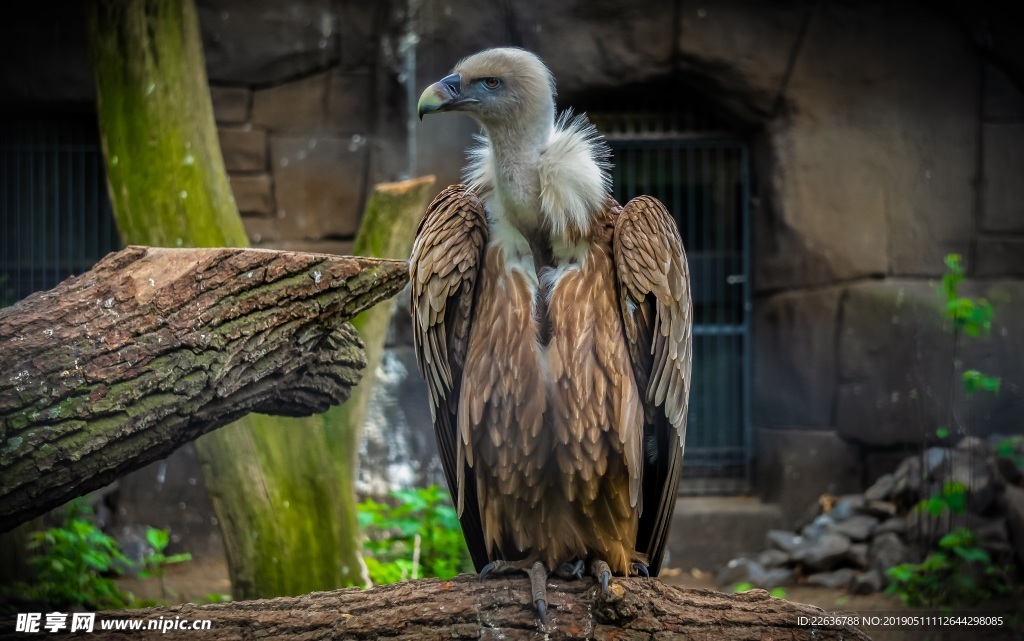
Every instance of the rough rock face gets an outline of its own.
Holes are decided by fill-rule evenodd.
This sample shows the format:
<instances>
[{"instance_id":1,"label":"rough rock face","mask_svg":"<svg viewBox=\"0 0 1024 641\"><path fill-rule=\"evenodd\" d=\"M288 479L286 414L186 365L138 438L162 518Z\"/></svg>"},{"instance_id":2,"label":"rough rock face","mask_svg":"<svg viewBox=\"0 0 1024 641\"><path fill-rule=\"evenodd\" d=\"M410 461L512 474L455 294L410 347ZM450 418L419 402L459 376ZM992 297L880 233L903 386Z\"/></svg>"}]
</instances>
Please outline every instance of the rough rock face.
<instances>
[{"instance_id":1,"label":"rough rock face","mask_svg":"<svg viewBox=\"0 0 1024 641\"><path fill-rule=\"evenodd\" d=\"M1012 174L997 170L1002 167L1024 167L1024 123L989 123L984 126L982 133L984 141L984 166L994 171L987 172L982 195L985 205L980 223L985 231L1019 233L1024 232L1024 202L1021 201L1019 181L1015 180Z\"/></svg>"},{"instance_id":2,"label":"rough rock face","mask_svg":"<svg viewBox=\"0 0 1024 641\"><path fill-rule=\"evenodd\" d=\"M758 337L755 346L756 371L754 381L754 411L759 425L790 428L800 427L818 429L831 425L838 379L837 374L836 334L844 288L826 288L812 291L785 292L760 300L754 311L754 327Z\"/></svg>"},{"instance_id":3,"label":"rough rock face","mask_svg":"<svg viewBox=\"0 0 1024 641\"><path fill-rule=\"evenodd\" d=\"M788 111L786 124L772 133L780 180L773 181L773 220L781 243L763 257L758 287L770 288L819 284L881 274L938 274L944 253L966 251L973 197L975 130L967 124L976 122L976 74L969 43L938 15L927 15L893 5L882 11L863 11L850 5L828 4L814 13L782 99ZM908 116L917 124L907 128ZM884 236L872 230L886 228Z\"/></svg>"},{"instance_id":4,"label":"rough rock face","mask_svg":"<svg viewBox=\"0 0 1024 641\"><path fill-rule=\"evenodd\" d=\"M957 407L971 406L969 430L978 435L1020 431L1020 411L1024 404L1021 388L1012 384L1002 388L998 396L980 393L966 400L957 384L950 398L950 382L956 357L969 368L975 368L1008 381L1024 381L1024 362L1010 355L1020 353L1018 329L1024 325L1024 282L1008 281L969 283L961 288L963 294L990 300L995 308L991 335L979 338L964 337L954 356L954 335L942 315L943 301L938 298L933 284L921 281L892 280L849 287L843 304L839 346L839 382L836 424L844 438L873 446L889 446L920 441L922 432L913 433L907 426L928 426L926 436L948 421L950 403Z\"/></svg>"},{"instance_id":5,"label":"rough rock face","mask_svg":"<svg viewBox=\"0 0 1024 641\"><path fill-rule=\"evenodd\" d=\"M779 504L786 519L792 521L802 516L808 505L814 503L822 493L842 494L856 491L859 487L861 466L858 448L839 437L834 431L802 429L759 429L757 433L759 470L765 471L757 480L757 489L764 500Z\"/></svg>"},{"instance_id":6,"label":"rough rock face","mask_svg":"<svg viewBox=\"0 0 1024 641\"><path fill-rule=\"evenodd\" d=\"M197 6L203 31L203 44L210 81L237 84L269 84L305 74L338 60L338 17L330 0L306 0L302 2L284 4L270 0L259 1L197 0Z\"/></svg>"}]
</instances>

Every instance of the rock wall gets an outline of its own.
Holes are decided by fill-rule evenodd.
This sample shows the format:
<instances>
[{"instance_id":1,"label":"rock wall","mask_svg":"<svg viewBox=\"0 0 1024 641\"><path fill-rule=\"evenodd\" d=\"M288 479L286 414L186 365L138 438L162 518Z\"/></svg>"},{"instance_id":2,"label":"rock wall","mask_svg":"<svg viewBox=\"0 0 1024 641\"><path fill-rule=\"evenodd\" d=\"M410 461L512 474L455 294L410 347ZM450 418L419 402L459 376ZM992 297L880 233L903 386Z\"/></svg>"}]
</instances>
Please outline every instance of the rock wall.
<instances>
[{"instance_id":1,"label":"rock wall","mask_svg":"<svg viewBox=\"0 0 1024 641\"><path fill-rule=\"evenodd\" d=\"M415 173L435 173L441 185L456 182L475 128L466 118L410 119L409 108L425 85L443 76L458 58L490 45L518 45L534 50L547 60L559 82L559 106L596 106L587 96L615 96L628 103L630 87L686 85L719 106L751 141L755 161L754 247L754 421L758 436L758 485L769 499L782 500L809 477L846 491L848 481L891 470L901 456L949 423L954 360L1004 377L999 396L975 400L959 414L974 433L1024 431L1024 336L1024 41L994 5L961 10L955 4L725 0L705 4L663 0L474 3L467 0L426 0L359 3L342 0L197 0L215 111L234 193L254 245L348 252L369 184ZM88 104L93 98L86 53L74 17L78 4L63 1L0 9L0 107ZM963 253L971 280L965 290L992 299L997 316L990 338L962 342L957 353L934 290L946 253ZM803 447L811 456L792 456Z\"/></svg>"},{"instance_id":2,"label":"rock wall","mask_svg":"<svg viewBox=\"0 0 1024 641\"><path fill-rule=\"evenodd\" d=\"M394 147L390 128L379 135L380 115L389 113L387 95L378 88L397 84L394 76L382 61L382 46L373 30L387 6L321 1L294 3L199 0L198 4L215 115L220 131L222 151L236 199L252 243L259 246L297 247L348 254L370 183L394 178L389 159L405 153Z\"/></svg>"}]
</instances>

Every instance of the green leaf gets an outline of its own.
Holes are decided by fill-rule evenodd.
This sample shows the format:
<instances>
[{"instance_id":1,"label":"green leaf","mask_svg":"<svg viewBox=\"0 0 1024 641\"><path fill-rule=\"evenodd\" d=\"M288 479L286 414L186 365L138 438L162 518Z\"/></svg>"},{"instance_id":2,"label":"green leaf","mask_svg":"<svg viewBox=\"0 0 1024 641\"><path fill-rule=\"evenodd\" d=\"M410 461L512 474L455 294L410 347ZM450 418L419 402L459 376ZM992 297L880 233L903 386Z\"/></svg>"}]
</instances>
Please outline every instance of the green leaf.
<instances>
[{"instance_id":1,"label":"green leaf","mask_svg":"<svg viewBox=\"0 0 1024 641\"><path fill-rule=\"evenodd\" d=\"M193 558L190 553L180 553L165 557L162 561L165 565L175 564L183 562L189 561Z\"/></svg>"},{"instance_id":2,"label":"green leaf","mask_svg":"<svg viewBox=\"0 0 1024 641\"><path fill-rule=\"evenodd\" d=\"M987 564L991 563L991 559L986 550L976 547L954 547L954 553L968 563L978 563Z\"/></svg>"},{"instance_id":3,"label":"green leaf","mask_svg":"<svg viewBox=\"0 0 1024 641\"><path fill-rule=\"evenodd\" d=\"M979 391L986 391L995 394L999 392L1001 381L1000 377L989 376L985 375L977 370L972 369L963 372L962 377L964 390L969 395L973 394Z\"/></svg>"},{"instance_id":4,"label":"green leaf","mask_svg":"<svg viewBox=\"0 0 1024 641\"><path fill-rule=\"evenodd\" d=\"M933 516L937 517L941 515L942 511L946 508L947 504L943 498L938 496L933 496L919 504L919 509L923 509L929 512Z\"/></svg>"},{"instance_id":5,"label":"green leaf","mask_svg":"<svg viewBox=\"0 0 1024 641\"><path fill-rule=\"evenodd\" d=\"M1006 438L996 444L993 449L997 456L1004 457L1011 457L1016 451L1017 446L1023 439L1019 435L1014 437Z\"/></svg>"},{"instance_id":6,"label":"green leaf","mask_svg":"<svg viewBox=\"0 0 1024 641\"><path fill-rule=\"evenodd\" d=\"M962 382L964 391L969 395L976 393L981 387L982 374L977 370L971 369L962 373Z\"/></svg>"},{"instance_id":7,"label":"green leaf","mask_svg":"<svg viewBox=\"0 0 1024 641\"><path fill-rule=\"evenodd\" d=\"M954 494L946 497L945 501L947 506L953 514L965 514L967 506L966 498L966 494Z\"/></svg>"},{"instance_id":8,"label":"green leaf","mask_svg":"<svg viewBox=\"0 0 1024 641\"><path fill-rule=\"evenodd\" d=\"M744 592L750 590L754 588L754 584L747 582L742 582L736 584L733 588L733 593Z\"/></svg>"},{"instance_id":9,"label":"green leaf","mask_svg":"<svg viewBox=\"0 0 1024 641\"><path fill-rule=\"evenodd\" d=\"M964 527L960 527L953 530L942 537L939 541L939 547L943 549L951 549L955 547L971 547L977 545L977 538L973 531Z\"/></svg>"},{"instance_id":10,"label":"green leaf","mask_svg":"<svg viewBox=\"0 0 1024 641\"><path fill-rule=\"evenodd\" d=\"M891 579L895 581L906 581L913 575L914 567L912 564L903 564L894 566L886 570L885 574Z\"/></svg>"},{"instance_id":11,"label":"green leaf","mask_svg":"<svg viewBox=\"0 0 1024 641\"><path fill-rule=\"evenodd\" d=\"M981 383L982 389L993 394L998 394L1001 382L1001 377L984 376Z\"/></svg>"},{"instance_id":12,"label":"green leaf","mask_svg":"<svg viewBox=\"0 0 1024 641\"><path fill-rule=\"evenodd\" d=\"M167 530L163 530L152 528L148 528L146 534L147 541L155 551L160 552L166 548L169 542L169 533Z\"/></svg>"}]
</instances>

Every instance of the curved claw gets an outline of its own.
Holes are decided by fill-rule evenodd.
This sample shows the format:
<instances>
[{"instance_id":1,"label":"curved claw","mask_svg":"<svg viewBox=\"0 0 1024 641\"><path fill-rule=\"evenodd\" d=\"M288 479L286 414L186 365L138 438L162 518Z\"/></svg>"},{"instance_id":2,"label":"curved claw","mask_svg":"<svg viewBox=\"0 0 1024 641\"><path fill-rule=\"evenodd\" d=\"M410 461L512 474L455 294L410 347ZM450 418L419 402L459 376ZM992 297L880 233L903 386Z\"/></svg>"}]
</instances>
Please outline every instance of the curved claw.
<instances>
[{"instance_id":1,"label":"curved claw","mask_svg":"<svg viewBox=\"0 0 1024 641\"><path fill-rule=\"evenodd\" d=\"M645 564L639 562L635 562L631 564L631 569L635 572L637 576L643 575L645 577L650 578L650 574L648 568Z\"/></svg>"},{"instance_id":2,"label":"curved claw","mask_svg":"<svg viewBox=\"0 0 1024 641\"><path fill-rule=\"evenodd\" d=\"M607 595L609 587L610 573L608 572L602 572L600 576L601 585L603 594Z\"/></svg>"},{"instance_id":3,"label":"curved claw","mask_svg":"<svg viewBox=\"0 0 1024 641\"><path fill-rule=\"evenodd\" d=\"M572 568L572 576L581 581L583 578L582 570L583 570L585 564L582 560L578 560Z\"/></svg>"},{"instance_id":4,"label":"curved claw","mask_svg":"<svg viewBox=\"0 0 1024 641\"><path fill-rule=\"evenodd\" d=\"M481 570L478 576L478 580L481 581L493 570L498 567L499 561L493 561L484 566Z\"/></svg>"},{"instance_id":5,"label":"curved claw","mask_svg":"<svg viewBox=\"0 0 1024 641\"><path fill-rule=\"evenodd\" d=\"M539 599L535 602L535 606L537 610L541 624L546 626L547 620L546 607L546 603L544 599Z\"/></svg>"}]
</instances>

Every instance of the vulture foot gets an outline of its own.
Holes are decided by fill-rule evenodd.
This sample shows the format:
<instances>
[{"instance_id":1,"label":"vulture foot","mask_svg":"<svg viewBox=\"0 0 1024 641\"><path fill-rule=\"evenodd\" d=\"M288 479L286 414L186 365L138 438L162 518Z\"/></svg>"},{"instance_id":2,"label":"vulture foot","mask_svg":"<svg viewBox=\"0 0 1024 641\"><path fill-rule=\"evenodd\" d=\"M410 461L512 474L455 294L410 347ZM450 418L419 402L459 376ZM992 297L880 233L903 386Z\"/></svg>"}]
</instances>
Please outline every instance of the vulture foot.
<instances>
[{"instance_id":1,"label":"vulture foot","mask_svg":"<svg viewBox=\"0 0 1024 641\"><path fill-rule=\"evenodd\" d=\"M546 583L550 573L541 561L536 561L531 566L528 560L513 562L501 560L497 560L489 563L482 569L479 575L481 581L491 572L502 574L517 572L525 572L530 579L531 589L531 598L538 613L539 618L542 625L547 624L547 602ZM562 564L571 575L578 574L579 568L569 564Z\"/></svg>"},{"instance_id":2,"label":"vulture foot","mask_svg":"<svg viewBox=\"0 0 1024 641\"><path fill-rule=\"evenodd\" d=\"M489 563L482 568L477 578L482 581L487 575L493 572L499 574L509 574L522 571L526 572L530 569L531 562L527 560L515 561L496 560Z\"/></svg>"},{"instance_id":3,"label":"vulture foot","mask_svg":"<svg viewBox=\"0 0 1024 641\"><path fill-rule=\"evenodd\" d=\"M643 576L649 578L650 574L647 565L640 562L635 562L631 564L631 569L636 576Z\"/></svg>"},{"instance_id":4,"label":"vulture foot","mask_svg":"<svg viewBox=\"0 0 1024 641\"><path fill-rule=\"evenodd\" d=\"M592 560L589 567L589 571L590 575L598 579L601 584L602 593L606 595L608 592L608 588L611 572L609 565L604 560Z\"/></svg>"},{"instance_id":5,"label":"vulture foot","mask_svg":"<svg viewBox=\"0 0 1024 641\"><path fill-rule=\"evenodd\" d=\"M542 562L538 561L526 572L530 579L531 586L532 600L537 610L541 624L546 625L547 621L546 616L547 602L546 585L549 572Z\"/></svg>"}]
</instances>

